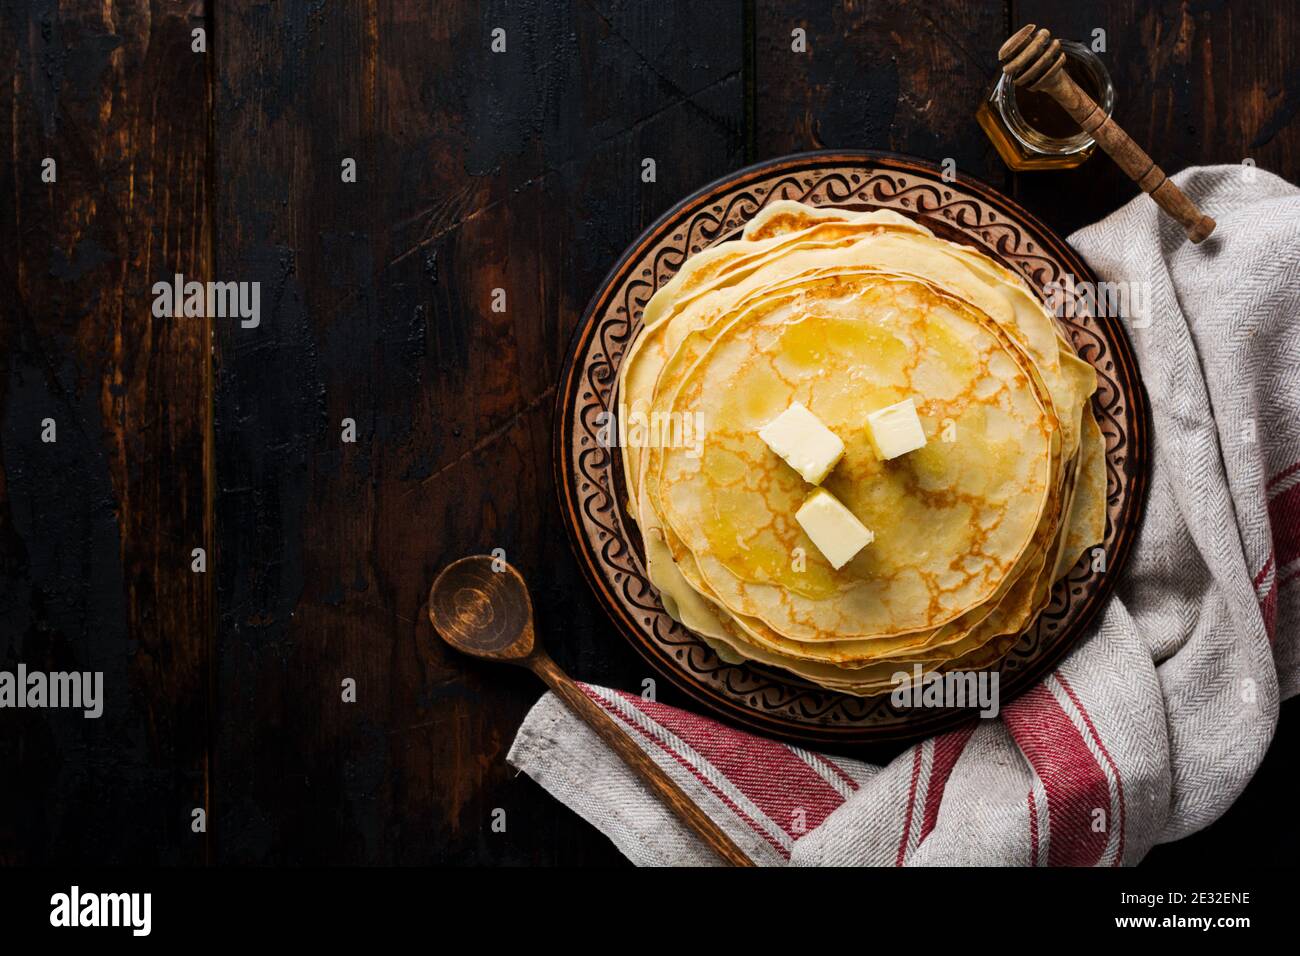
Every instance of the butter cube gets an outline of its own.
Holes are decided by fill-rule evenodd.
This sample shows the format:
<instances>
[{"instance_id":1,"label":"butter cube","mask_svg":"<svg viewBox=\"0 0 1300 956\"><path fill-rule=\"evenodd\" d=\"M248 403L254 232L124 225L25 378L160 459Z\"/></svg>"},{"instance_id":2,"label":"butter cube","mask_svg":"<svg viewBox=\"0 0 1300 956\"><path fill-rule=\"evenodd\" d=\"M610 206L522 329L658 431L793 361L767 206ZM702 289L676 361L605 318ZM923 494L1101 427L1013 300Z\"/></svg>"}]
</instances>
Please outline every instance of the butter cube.
<instances>
[{"instance_id":1,"label":"butter cube","mask_svg":"<svg viewBox=\"0 0 1300 956\"><path fill-rule=\"evenodd\" d=\"M867 417L869 436L876 454L883 460L889 460L923 447L928 444L911 397L903 401L870 413Z\"/></svg>"},{"instance_id":2,"label":"butter cube","mask_svg":"<svg viewBox=\"0 0 1300 956\"><path fill-rule=\"evenodd\" d=\"M856 516L832 494L823 488L817 488L812 491L796 513L795 518L818 549L837 571L851 560L859 551L874 539L874 534L861 523Z\"/></svg>"},{"instance_id":3,"label":"butter cube","mask_svg":"<svg viewBox=\"0 0 1300 956\"><path fill-rule=\"evenodd\" d=\"M831 431L803 405L797 402L760 429L759 435L766 444L811 484L819 484L833 468L843 455L845 447L841 439Z\"/></svg>"}]
</instances>

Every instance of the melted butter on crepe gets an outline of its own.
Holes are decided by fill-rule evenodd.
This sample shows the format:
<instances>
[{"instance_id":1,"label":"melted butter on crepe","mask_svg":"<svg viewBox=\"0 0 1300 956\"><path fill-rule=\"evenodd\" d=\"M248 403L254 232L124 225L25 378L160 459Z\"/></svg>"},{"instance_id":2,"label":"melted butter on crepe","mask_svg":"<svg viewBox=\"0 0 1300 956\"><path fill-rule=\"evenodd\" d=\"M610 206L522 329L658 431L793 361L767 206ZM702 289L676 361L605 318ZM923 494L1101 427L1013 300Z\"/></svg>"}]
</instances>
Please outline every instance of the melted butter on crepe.
<instances>
[{"instance_id":1,"label":"melted butter on crepe","mask_svg":"<svg viewBox=\"0 0 1300 956\"><path fill-rule=\"evenodd\" d=\"M994 665L1046 603L1053 582L1104 532L1105 464L1089 400L1096 383L1092 368L1075 356L1050 316L1017 277L978 252L936 239L922 226L889 211L862 213L778 201L756 215L739 238L697 254L652 298L619 370L619 413L699 413L706 436L701 449L623 447L628 504L643 536L648 572L670 612L729 659L746 658L781 668L838 691L866 694L887 690L894 671L915 661L927 670ZM792 517L809 488L790 470L771 469L753 427L783 411L793 397L843 437L847 451L825 486L876 534L876 541L838 571L819 558ZM926 429L926 447L883 463L870 452L864 412L914 396Z\"/></svg>"}]
</instances>

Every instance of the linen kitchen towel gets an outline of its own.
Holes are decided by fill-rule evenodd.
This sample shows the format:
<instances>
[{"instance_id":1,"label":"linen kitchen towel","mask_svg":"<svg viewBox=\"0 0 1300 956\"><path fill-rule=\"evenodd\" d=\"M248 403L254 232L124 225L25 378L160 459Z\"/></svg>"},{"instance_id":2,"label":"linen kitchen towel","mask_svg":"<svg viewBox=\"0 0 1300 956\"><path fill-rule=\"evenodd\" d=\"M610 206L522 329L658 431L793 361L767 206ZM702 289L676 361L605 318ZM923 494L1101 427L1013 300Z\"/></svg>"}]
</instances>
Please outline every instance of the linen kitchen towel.
<instances>
[{"instance_id":1,"label":"linen kitchen towel","mask_svg":"<svg viewBox=\"0 0 1300 956\"><path fill-rule=\"evenodd\" d=\"M881 768L760 738L673 708L590 685L586 689L758 863L826 865L1117 865L1138 863L1154 844L1178 839L1213 822L1239 795L1267 750L1282 701L1300 688L1300 189L1254 167L1188 168L1173 180L1219 223L1211 239L1197 247L1144 195L1069 239L1103 281L1135 284L1145 307L1127 323L1151 401L1154 430L1153 469L1145 522L1113 597L1087 635L1056 670L989 720L921 742ZM522 725L507 759L606 834L637 864L712 864L718 862L555 697L546 694Z\"/></svg>"}]
</instances>

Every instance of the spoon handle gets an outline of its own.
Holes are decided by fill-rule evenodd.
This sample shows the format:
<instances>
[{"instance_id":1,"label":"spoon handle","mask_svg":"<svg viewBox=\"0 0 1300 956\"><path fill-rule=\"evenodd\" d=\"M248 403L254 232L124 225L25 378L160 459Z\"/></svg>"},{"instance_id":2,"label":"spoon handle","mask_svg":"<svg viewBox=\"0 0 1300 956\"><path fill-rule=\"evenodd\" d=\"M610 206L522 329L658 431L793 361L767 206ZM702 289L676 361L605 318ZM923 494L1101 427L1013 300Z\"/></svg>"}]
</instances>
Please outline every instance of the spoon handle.
<instances>
[{"instance_id":1,"label":"spoon handle","mask_svg":"<svg viewBox=\"0 0 1300 956\"><path fill-rule=\"evenodd\" d=\"M527 661L532 670L590 727L659 798L679 819L729 864L737 866L755 866L753 862L722 829L695 804L653 759L648 755L625 733L608 713L592 700L544 653L537 652Z\"/></svg>"},{"instance_id":2,"label":"spoon handle","mask_svg":"<svg viewBox=\"0 0 1300 956\"><path fill-rule=\"evenodd\" d=\"M1184 228L1185 233L1193 243L1200 243L1212 233L1216 225L1214 220L1208 216L1168 178L1163 171L1140 146L1077 85L1063 68L1046 80L1046 90L1102 148L1133 181Z\"/></svg>"}]
</instances>

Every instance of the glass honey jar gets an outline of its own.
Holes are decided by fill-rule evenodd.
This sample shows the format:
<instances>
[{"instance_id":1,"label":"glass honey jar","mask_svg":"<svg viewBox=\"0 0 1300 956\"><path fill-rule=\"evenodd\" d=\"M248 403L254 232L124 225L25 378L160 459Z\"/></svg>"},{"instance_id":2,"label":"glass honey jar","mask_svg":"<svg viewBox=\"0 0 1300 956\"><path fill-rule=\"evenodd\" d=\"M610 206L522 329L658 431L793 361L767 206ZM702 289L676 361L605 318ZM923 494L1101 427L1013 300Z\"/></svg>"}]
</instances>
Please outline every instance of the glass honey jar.
<instances>
[{"instance_id":1,"label":"glass honey jar","mask_svg":"<svg viewBox=\"0 0 1300 956\"><path fill-rule=\"evenodd\" d=\"M1084 132L1069 114L1048 94L1015 87L1009 77L1002 73L990 92L977 109L977 120L1007 165L1015 171L1074 168L1086 161L1096 149L1096 139ZM1095 100L1109 117L1114 107L1114 87L1102 61L1083 44L1061 40L1061 48L1066 56L1065 69L1085 93Z\"/></svg>"}]
</instances>

